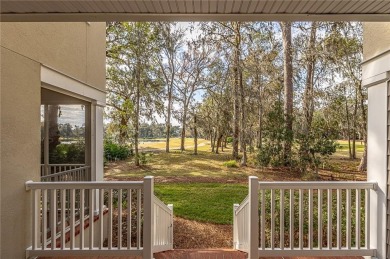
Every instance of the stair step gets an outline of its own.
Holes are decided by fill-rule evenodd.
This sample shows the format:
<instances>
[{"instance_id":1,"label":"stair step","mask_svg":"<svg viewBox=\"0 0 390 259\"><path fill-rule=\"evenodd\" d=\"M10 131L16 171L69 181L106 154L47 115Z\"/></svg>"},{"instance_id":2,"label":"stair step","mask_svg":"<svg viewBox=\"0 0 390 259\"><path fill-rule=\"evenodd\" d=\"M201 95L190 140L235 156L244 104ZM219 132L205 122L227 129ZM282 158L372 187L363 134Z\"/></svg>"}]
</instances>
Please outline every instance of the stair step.
<instances>
[{"instance_id":1,"label":"stair step","mask_svg":"<svg viewBox=\"0 0 390 259\"><path fill-rule=\"evenodd\" d=\"M234 250L226 249L206 249L202 250L196 249L177 249L154 254L154 259L246 259L246 254L242 252Z\"/></svg>"}]
</instances>

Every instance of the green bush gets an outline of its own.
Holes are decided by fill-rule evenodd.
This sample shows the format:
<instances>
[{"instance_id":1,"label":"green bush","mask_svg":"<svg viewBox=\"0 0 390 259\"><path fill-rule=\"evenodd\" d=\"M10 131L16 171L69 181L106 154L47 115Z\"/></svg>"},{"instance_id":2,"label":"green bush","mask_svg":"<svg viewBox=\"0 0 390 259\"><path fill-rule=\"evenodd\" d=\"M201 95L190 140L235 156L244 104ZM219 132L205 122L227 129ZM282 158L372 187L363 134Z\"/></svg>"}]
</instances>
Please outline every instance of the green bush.
<instances>
[{"instance_id":1,"label":"green bush","mask_svg":"<svg viewBox=\"0 0 390 259\"><path fill-rule=\"evenodd\" d=\"M226 141L228 142L226 143L230 143L229 144L233 142L233 137L227 137Z\"/></svg>"},{"instance_id":2,"label":"green bush","mask_svg":"<svg viewBox=\"0 0 390 259\"><path fill-rule=\"evenodd\" d=\"M235 160L231 160L224 162L223 165L229 168L237 168L238 166L237 161Z\"/></svg>"},{"instance_id":3,"label":"green bush","mask_svg":"<svg viewBox=\"0 0 390 259\"><path fill-rule=\"evenodd\" d=\"M144 152L141 152L139 156L140 164L142 165L146 165L148 161L147 156L148 155Z\"/></svg>"},{"instance_id":4,"label":"green bush","mask_svg":"<svg viewBox=\"0 0 390 259\"><path fill-rule=\"evenodd\" d=\"M80 142L68 144L60 144L56 146L54 150L50 152L49 157L50 163L55 164L63 164L72 163L76 164L80 163L85 163L85 143L80 141Z\"/></svg>"},{"instance_id":5,"label":"green bush","mask_svg":"<svg viewBox=\"0 0 390 259\"><path fill-rule=\"evenodd\" d=\"M104 140L104 156L105 160L109 161L118 160L123 160L131 156L133 152L131 148L125 145L121 145L114 142L110 140L106 140L105 142Z\"/></svg>"}]
</instances>

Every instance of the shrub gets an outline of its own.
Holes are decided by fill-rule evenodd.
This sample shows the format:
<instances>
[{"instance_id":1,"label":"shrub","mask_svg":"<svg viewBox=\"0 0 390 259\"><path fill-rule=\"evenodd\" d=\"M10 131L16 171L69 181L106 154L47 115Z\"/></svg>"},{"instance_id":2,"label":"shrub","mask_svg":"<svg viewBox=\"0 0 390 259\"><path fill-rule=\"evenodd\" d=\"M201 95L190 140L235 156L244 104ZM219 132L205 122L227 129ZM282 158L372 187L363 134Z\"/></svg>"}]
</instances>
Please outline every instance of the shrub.
<instances>
[{"instance_id":1,"label":"shrub","mask_svg":"<svg viewBox=\"0 0 390 259\"><path fill-rule=\"evenodd\" d=\"M223 165L229 168L237 168L238 166L237 161L235 160L231 160L224 162Z\"/></svg>"},{"instance_id":2,"label":"shrub","mask_svg":"<svg viewBox=\"0 0 390 259\"><path fill-rule=\"evenodd\" d=\"M142 165L146 165L148 161L147 156L148 155L144 152L141 152L139 156L140 164Z\"/></svg>"},{"instance_id":3,"label":"shrub","mask_svg":"<svg viewBox=\"0 0 390 259\"><path fill-rule=\"evenodd\" d=\"M233 137L227 137L226 141L228 142L226 143L230 143L229 144L233 142Z\"/></svg>"},{"instance_id":4,"label":"shrub","mask_svg":"<svg viewBox=\"0 0 390 259\"><path fill-rule=\"evenodd\" d=\"M68 144L61 144L57 145L53 151L49 154L50 158L49 159L51 164L56 164L77 163L85 163L85 143L81 141L80 142Z\"/></svg>"},{"instance_id":5,"label":"shrub","mask_svg":"<svg viewBox=\"0 0 390 259\"><path fill-rule=\"evenodd\" d=\"M119 160L123 160L131 156L132 154L132 150L129 146L125 145L121 145L114 142L110 140L106 140L105 142L104 140L104 158L108 161Z\"/></svg>"}]
</instances>

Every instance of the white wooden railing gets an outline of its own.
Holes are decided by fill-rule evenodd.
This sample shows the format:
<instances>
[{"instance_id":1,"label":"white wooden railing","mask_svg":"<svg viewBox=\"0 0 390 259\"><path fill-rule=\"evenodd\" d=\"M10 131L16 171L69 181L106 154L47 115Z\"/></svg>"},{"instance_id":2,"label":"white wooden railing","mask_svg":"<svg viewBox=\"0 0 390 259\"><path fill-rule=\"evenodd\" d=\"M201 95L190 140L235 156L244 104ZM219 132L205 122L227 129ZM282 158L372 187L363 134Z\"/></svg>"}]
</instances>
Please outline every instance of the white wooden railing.
<instances>
[{"instance_id":1,"label":"white wooden railing","mask_svg":"<svg viewBox=\"0 0 390 259\"><path fill-rule=\"evenodd\" d=\"M41 181L49 182L64 181L91 181L91 173L90 169L91 167L84 164L50 164L46 165L41 163Z\"/></svg>"},{"instance_id":2,"label":"white wooden railing","mask_svg":"<svg viewBox=\"0 0 390 259\"><path fill-rule=\"evenodd\" d=\"M169 247L160 245L168 243L172 248L172 240L161 242L160 237L172 237L170 232L172 227L165 222L172 223L172 211L154 196L153 192L154 186L153 177L145 177L144 181L128 182L115 182L111 181L97 182L26 182L26 189L32 192L32 246L26 250L27 257L46 256L141 256L147 259L153 258L153 250L162 251ZM168 227L166 228L160 227L160 224ZM162 214L161 210L167 212ZM169 232L165 234L161 231Z\"/></svg>"},{"instance_id":3,"label":"white wooden railing","mask_svg":"<svg viewBox=\"0 0 390 259\"><path fill-rule=\"evenodd\" d=\"M377 184L370 182L258 182L257 177L249 177L249 195L241 204L234 207L234 248L248 253L250 258L257 258L261 256L374 256L376 251L370 247L370 191L376 189Z\"/></svg>"},{"instance_id":4,"label":"white wooden railing","mask_svg":"<svg viewBox=\"0 0 390 259\"><path fill-rule=\"evenodd\" d=\"M153 201L154 205L154 229L153 248L153 252L155 253L167 250L173 249L173 204L166 205L160 200L155 196L154 197Z\"/></svg>"}]
</instances>

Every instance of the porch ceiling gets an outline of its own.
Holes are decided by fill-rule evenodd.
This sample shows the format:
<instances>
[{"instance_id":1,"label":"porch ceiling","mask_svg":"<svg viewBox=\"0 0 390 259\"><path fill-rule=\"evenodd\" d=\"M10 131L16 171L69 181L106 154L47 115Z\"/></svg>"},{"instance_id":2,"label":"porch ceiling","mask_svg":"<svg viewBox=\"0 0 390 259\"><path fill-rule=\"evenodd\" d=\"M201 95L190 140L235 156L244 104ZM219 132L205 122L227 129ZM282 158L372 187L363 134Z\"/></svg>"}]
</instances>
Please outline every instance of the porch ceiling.
<instances>
[{"instance_id":1,"label":"porch ceiling","mask_svg":"<svg viewBox=\"0 0 390 259\"><path fill-rule=\"evenodd\" d=\"M83 0L79 1L71 0L0 0L1 20L6 21L98 21L125 20L130 21L135 20L139 21L174 20L290 20L349 20L372 21L390 21L390 0Z\"/></svg>"}]
</instances>

